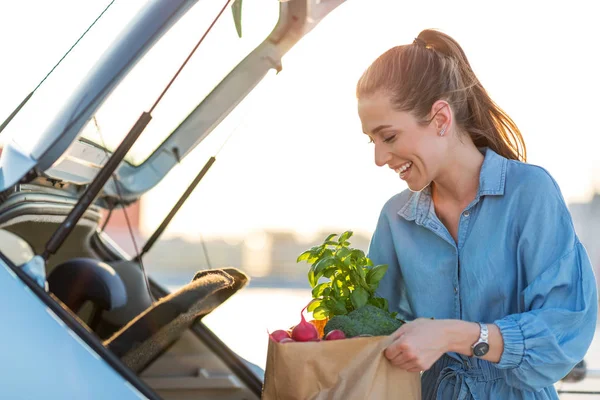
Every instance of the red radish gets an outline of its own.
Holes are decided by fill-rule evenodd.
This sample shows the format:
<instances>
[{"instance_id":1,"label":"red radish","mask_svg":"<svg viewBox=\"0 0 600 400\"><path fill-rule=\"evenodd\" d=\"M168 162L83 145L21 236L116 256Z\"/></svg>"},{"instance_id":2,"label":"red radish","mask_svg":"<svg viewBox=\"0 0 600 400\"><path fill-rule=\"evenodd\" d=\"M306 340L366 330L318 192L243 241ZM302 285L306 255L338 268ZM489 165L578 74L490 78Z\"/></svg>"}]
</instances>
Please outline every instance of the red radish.
<instances>
[{"instance_id":1,"label":"red radish","mask_svg":"<svg viewBox=\"0 0 600 400\"><path fill-rule=\"evenodd\" d=\"M343 331L335 329L335 330L330 331L325 337L325 340L334 340L345 339L346 337Z\"/></svg>"},{"instance_id":2,"label":"red radish","mask_svg":"<svg viewBox=\"0 0 600 400\"><path fill-rule=\"evenodd\" d=\"M301 342L315 341L319 340L318 332L314 325L306 321L303 315L303 311L308 307L304 307L301 312L301 322L293 328L291 336L293 340Z\"/></svg>"},{"instance_id":3,"label":"red radish","mask_svg":"<svg viewBox=\"0 0 600 400\"><path fill-rule=\"evenodd\" d=\"M284 343L295 342L292 338L286 337L288 338L284 338L279 341L279 343Z\"/></svg>"},{"instance_id":4,"label":"red radish","mask_svg":"<svg viewBox=\"0 0 600 400\"><path fill-rule=\"evenodd\" d=\"M281 342L283 340L281 339L290 338L290 334L287 331L283 330L277 330L270 334L271 339L272 339L277 342Z\"/></svg>"}]
</instances>

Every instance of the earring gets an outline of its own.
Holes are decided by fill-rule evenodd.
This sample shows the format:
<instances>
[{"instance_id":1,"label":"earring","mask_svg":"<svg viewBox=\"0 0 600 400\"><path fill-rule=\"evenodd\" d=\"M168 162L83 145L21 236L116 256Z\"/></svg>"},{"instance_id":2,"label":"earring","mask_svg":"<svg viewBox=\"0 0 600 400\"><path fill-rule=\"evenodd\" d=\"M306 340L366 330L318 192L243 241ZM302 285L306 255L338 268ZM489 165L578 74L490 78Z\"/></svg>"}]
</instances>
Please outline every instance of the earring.
<instances>
[{"instance_id":1,"label":"earring","mask_svg":"<svg viewBox=\"0 0 600 400\"><path fill-rule=\"evenodd\" d=\"M446 128L447 127L443 127L439 133L439 136L443 136L445 132Z\"/></svg>"}]
</instances>

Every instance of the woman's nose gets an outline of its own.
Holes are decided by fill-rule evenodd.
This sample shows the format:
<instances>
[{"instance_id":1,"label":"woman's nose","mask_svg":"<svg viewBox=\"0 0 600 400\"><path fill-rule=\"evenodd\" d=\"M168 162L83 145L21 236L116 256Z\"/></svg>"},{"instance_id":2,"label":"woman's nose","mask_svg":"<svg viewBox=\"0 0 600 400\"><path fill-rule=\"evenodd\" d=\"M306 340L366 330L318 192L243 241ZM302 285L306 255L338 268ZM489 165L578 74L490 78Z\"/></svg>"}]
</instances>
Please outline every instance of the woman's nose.
<instances>
[{"instance_id":1,"label":"woman's nose","mask_svg":"<svg viewBox=\"0 0 600 400\"><path fill-rule=\"evenodd\" d=\"M380 146L375 145L375 164L380 167L385 166L391 158L391 154L387 151L386 151Z\"/></svg>"}]
</instances>

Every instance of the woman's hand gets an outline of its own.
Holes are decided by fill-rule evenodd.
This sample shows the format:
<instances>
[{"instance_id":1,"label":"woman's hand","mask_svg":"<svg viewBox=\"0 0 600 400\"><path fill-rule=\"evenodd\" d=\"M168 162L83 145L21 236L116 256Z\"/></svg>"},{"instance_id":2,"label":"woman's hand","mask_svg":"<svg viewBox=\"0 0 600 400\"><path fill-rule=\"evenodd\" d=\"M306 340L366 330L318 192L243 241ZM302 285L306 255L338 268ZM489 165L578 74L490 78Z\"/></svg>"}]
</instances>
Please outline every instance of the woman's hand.
<instances>
[{"instance_id":1,"label":"woman's hand","mask_svg":"<svg viewBox=\"0 0 600 400\"><path fill-rule=\"evenodd\" d=\"M448 339L448 335L445 334L450 320L435 320L423 318L419 318L405 324L392 334L395 339L393 343L387 347L384 353L393 365L410 372L417 372L428 370L442 355L450 350L450 343Z\"/></svg>"}]
</instances>

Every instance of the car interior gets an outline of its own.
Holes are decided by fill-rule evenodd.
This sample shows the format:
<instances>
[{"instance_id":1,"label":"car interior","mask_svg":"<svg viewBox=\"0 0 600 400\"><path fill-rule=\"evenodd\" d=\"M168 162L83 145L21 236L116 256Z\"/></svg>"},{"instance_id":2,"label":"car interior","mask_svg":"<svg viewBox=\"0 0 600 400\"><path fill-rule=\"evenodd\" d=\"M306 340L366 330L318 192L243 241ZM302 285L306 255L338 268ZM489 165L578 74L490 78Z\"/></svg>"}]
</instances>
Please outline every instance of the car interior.
<instances>
[{"instance_id":1,"label":"car interior","mask_svg":"<svg viewBox=\"0 0 600 400\"><path fill-rule=\"evenodd\" d=\"M231 267L199 272L181 290L170 294L147 278L136 261L129 260L99 229L101 214L98 208L90 207L63 245L47 265L47 279L50 296L74 317L89 333L93 335L163 399L185 399L189 398L226 399L259 398L262 383L259 373L230 351L200 322L201 318L247 284L248 277L242 272ZM23 185L0 206L0 251L17 266L23 265L44 250L45 245L76 202L78 198L65 196L65 192L32 183Z\"/></svg>"},{"instance_id":2,"label":"car interior","mask_svg":"<svg viewBox=\"0 0 600 400\"><path fill-rule=\"evenodd\" d=\"M260 399L264 372L236 354L202 323L202 318L248 284L249 278L243 271L225 266L197 272L187 283L171 294L145 273L142 254L127 254L104 231L104 215L113 209L127 207L155 185L222 122L271 70L281 71L281 57L343 0L273 2L269 8L261 1L244 1L244 12L256 19L257 34L253 37L251 29L241 30L240 0L233 8L235 24L228 18L219 18L230 2L172 0L143 3L143 10L128 10L133 19L123 26L109 20L130 6L130 2L115 3L116 10L99 16L50 72L0 127L9 138L0 156L0 258L65 326L148 399ZM157 238L206 171L202 170L149 242ZM112 41L101 55L96 47L109 36ZM217 33L208 45L202 42L214 25ZM84 50L89 30L91 46ZM165 57L165 50L181 53ZM201 56L190 58L199 47ZM178 107L168 106L174 98ZM119 32L108 35L102 29ZM220 65L215 55L224 57ZM192 67L182 70L189 60ZM121 112L127 103L128 113Z\"/></svg>"}]
</instances>

